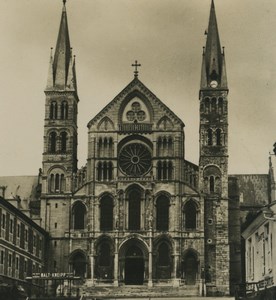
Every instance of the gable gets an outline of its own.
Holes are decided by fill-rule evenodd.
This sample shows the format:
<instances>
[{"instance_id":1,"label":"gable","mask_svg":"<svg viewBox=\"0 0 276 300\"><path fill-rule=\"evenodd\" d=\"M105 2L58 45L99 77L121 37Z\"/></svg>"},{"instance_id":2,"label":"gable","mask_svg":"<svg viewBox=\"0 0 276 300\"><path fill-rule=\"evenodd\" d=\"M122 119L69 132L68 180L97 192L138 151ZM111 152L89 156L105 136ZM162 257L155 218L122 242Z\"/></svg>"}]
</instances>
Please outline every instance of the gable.
<instances>
[{"instance_id":1,"label":"gable","mask_svg":"<svg viewBox=\"0 0 276 300\"><path fill-rule=\"evenodd\" d=\"M175 129L178 130L184 128L184 123L160 100L138 79L136 77L132 82L95 116L87 125L89 129L104 129L101 124L103 124L104 120L111 120L114 125L114 129L122 130L125 126L122 124L132 124L130 123L144 124L144 126L140 125L141 128L145 128L148 130L152 129L171 130Z\"/></svg>"}]
</instances>

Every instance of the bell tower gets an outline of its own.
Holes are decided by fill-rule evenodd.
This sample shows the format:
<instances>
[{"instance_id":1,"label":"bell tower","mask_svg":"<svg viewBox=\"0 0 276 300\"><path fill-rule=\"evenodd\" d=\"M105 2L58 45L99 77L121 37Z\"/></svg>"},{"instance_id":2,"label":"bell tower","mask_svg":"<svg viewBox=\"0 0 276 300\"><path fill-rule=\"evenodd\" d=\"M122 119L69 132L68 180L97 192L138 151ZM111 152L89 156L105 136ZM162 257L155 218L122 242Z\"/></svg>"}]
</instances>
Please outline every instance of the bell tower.
<instances>
[{"instance_id":1,"label":"bell tower","mask_svg":"<svg viewBox=\"0 0 276 300\"><path fill-rule=\"evenodd\" d=\"M229 252L228 229L228 98L228 89L226 73L225 58L224 48L221 48L215 10L214 1L212 0L207 35L206 45L203 50L200 91L199 90L200 110L200 148L199 171L199 188L204 198L205 220L205 270L207 289L207 293L210 295L219 289L223 294L229 294Z\"/></svg>"},{"instance_id":2,"label":"bell tower","mask_svg":"<svg viewBox=\"0 0 276 300\"><path fill-rule=\"evenodd\" d=\"M77 169L77 122L78 104L79 100L77 90L75 67L75 59L72 55L72 50L70 43L65 1L63 1L63 6L58 36L56 46L54 53L51 51L47 84L45 91L46 98L45 105L44 138L44 146L42 168L42 205L50 205L52 201L56 201L55 206L58 207L57 201L68 199L72 192L72 178ZM50 231L50 216L46 214L42 218L45 229Z\"/></svg>"}]
</instances>

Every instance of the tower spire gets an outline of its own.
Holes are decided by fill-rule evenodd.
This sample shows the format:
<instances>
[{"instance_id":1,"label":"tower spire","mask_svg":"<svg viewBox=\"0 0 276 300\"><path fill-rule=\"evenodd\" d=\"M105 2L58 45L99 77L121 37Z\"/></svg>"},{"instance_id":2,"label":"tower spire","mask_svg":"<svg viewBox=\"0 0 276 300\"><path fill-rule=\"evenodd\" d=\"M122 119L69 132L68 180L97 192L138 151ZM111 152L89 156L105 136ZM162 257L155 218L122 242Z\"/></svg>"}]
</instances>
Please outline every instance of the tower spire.
<instances>
[{"instance_id":1,"label":"tower spire","mask_svg":"<svg viewBox=\"0 0 276 300\"><path fill-rule=\"evenodd\" d=\"M58 36L52 62L53 85L51 88L47 83L47 89L52 88L58 90L72 89L73 85L69 83L68 87L68 75L73 73L68 68L72 67L71 60L71 54L72 50L70 44L69 32L67 19L66 6L66 0L63 0L63 5L61 19L60 23ZM72 78L69 79L71 82Z\"/></svg>"},{"instance_id":2,"label":"tower spire","mask_svg":"<svg viewBox=\"0 0 276 300\"><path fill-rule=\"evenodd\" d=\"M219 34L217 22L215 9L214 0L212 0L211 5L209 21L207 35L205 51L203 56L204 64L204 68L202 68L201 88L209 88L212 81L217 83L218 88L227 88L227 82L225 66L224 52L221 47Z\"/></svg>"}]
</instances>

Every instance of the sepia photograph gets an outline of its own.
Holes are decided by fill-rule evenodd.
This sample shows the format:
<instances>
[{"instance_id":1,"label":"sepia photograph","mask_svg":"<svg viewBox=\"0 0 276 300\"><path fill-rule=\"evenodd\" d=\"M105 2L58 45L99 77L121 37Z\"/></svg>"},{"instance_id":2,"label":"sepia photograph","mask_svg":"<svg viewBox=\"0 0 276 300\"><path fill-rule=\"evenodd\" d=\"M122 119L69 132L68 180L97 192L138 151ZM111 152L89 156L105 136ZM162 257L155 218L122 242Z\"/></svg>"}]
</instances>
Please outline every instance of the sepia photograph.
<instances>
[{"instance_id":1,"label":"sepia photograph","mask_svg":"<svg viewBox=\"0 0 276 300\"><path fill-rule=\"evenodd\" d=\"M274 171L276 164L276 2L271 0L63 0L0 0L0 84L2 88L0 118L0 300L37 300L148 299L276 300L276 187Z\"/></svg>"}]
</instances>

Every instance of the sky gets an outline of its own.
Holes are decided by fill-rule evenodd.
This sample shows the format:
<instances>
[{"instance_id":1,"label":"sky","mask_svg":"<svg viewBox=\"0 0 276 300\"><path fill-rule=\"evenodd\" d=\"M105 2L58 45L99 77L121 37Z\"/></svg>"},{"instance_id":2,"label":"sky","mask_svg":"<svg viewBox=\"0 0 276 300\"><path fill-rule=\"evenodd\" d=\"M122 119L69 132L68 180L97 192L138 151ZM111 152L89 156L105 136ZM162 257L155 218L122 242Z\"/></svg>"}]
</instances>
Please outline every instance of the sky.
<instances>
[{"instance_id":1,"label":"sky","mask_svg":"<svg viewBox=\"0 0 276 300\"><path fill-rule=\"evenodd\" d=\"M138 78L185 123L185 158L197 165L199 156L199 91L202 51L206 38L204 33L208 25L211 0L67 0L67 11L71 44L76 60L79 101L78 127L79 139L78 153L79 167L85 164L87 155L87 123L133 79L133 69L130 65L136 60L142 64ZM273 145L276 139L276 0L215 0L216 11L221 43L225 48L229 93L229 174L267 173L269 152L273 151ZM0 0L0 84L1 90L0 105L0 176L27 175L37 175L42 163L44 112L45 99L44 90L46 86L50 48L55 47L61 15L62 0Z\"/></svg>"}]
</instances>

